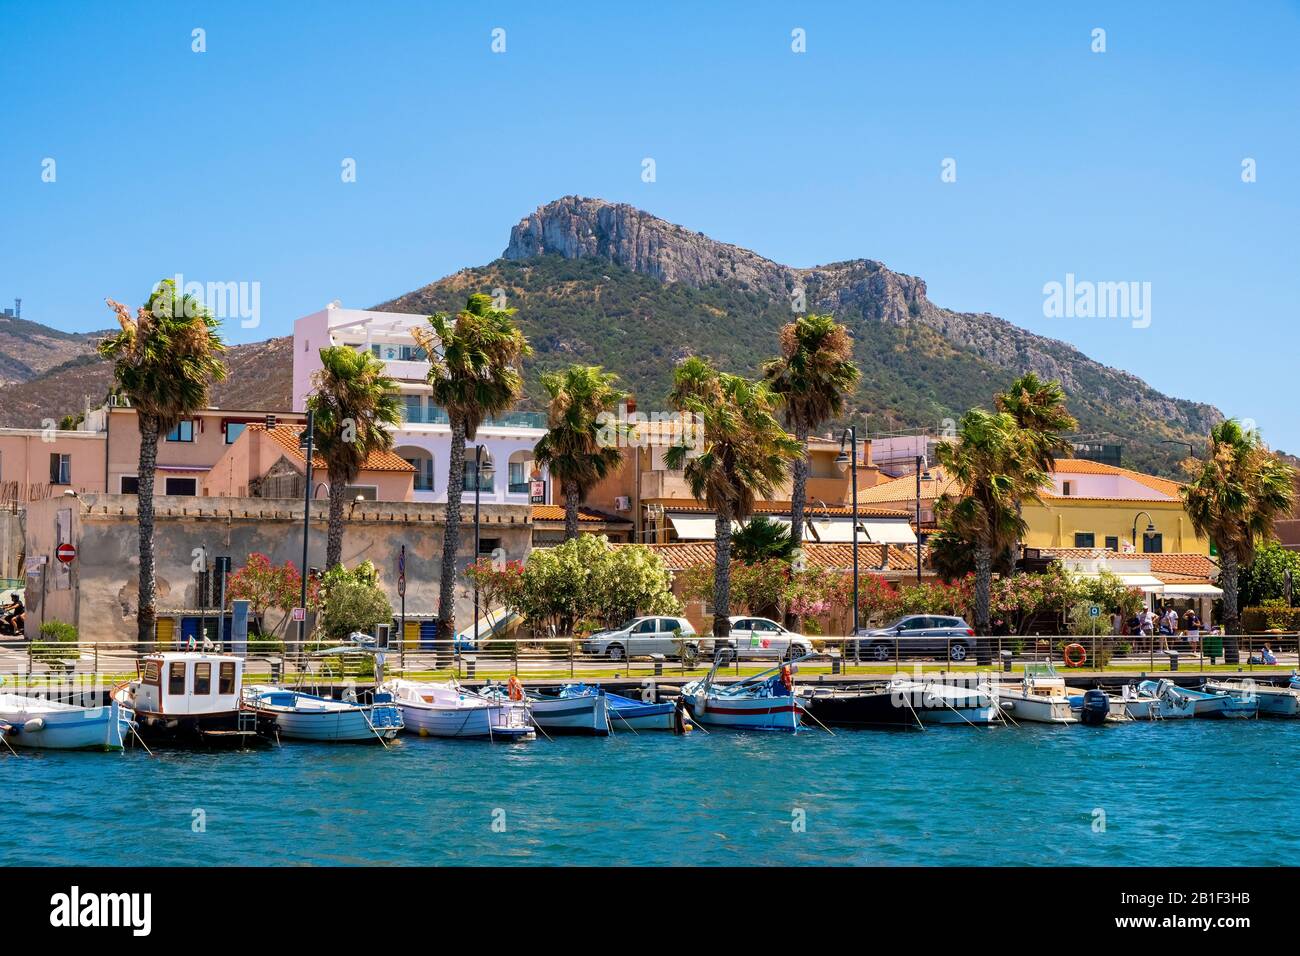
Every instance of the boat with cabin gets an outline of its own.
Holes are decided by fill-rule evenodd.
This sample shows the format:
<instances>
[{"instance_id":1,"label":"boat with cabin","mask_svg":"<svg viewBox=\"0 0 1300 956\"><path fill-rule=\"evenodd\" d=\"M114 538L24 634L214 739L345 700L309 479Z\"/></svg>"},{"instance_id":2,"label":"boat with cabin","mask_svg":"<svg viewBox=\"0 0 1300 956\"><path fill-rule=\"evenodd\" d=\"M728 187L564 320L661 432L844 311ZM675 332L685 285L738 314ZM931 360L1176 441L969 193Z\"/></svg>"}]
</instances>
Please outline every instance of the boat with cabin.
<instances>
[{"instance_id":1,"label":"boat with cabin","mask_svg":"<svg viewBox=\"0 0 1300 956\"><path fill-rule=\"evenodd\" d=\"M1000 683L997 687L998 704L1016 721L1064 725L1078 722L1080 718L1072 706L1065 681L1055 670L1050 662L1025 662L1023 678L1018 681Z\"/></svg>"},{"instance_id":2,"label":"boat with cabin","mask_svg":"<svg viewBox=\"0 0 1300 956\"><path fill-rule=\"evenodd\" d=\"M380 684L379 691L390 695L400 711L406 732L427 736L506 740L533 739L536 734L526 701L484 696L463 687L456 681L420 682L403 679L393 679Z\"/></svg>"},{"instance_id":3,"label":"boat with cabin","mask_svg":"<svg viewBox=\"0 0 1300 956\"><path fill-rule=\"evenodd\" d=\"M376 692L372 703L364 704L353 698L334 699L282 687L254 685L244 688L242 706L274 719L276 734L279 738L323 742L382 742L395 738L403 727L402 714L388 693Z\"/></svg>"},{"instance_id":4,"label":"boat with cabin","mask_svg":"<svg viewBox=\"0 0 1300 956\"><path fill-rule=\"evenodd\" d=\"M133 713L115 700L102 704L83 706L38 697L4 692L0 697L0 735L10 746L37 749L98 750L121 750L131 733Z\"/></svg>"},{"instance_id":5,"label":"boat with cabin","mask_svg":"<svg viewBox=\"0 0 1300 956\"><path fill-rule=\"evenodd\" d=\"M149 654L139 659L137 677L114 688L109 697L134 712L137 731L147 744L214 747L245 746L267 740L275 734L276 717L241 707L244 660L240 656L204 651L174 651Z\"/></svg>"}]
</instances>

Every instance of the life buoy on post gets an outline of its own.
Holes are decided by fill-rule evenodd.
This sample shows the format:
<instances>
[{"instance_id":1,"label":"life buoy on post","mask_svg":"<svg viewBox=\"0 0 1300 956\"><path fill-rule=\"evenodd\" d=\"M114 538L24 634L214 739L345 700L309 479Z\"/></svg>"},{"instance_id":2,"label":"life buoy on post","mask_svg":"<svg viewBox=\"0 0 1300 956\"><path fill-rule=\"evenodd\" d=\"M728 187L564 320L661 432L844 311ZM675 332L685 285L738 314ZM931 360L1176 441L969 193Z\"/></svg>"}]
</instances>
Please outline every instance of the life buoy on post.
<instances>
[{"instance_id":1,"label":"life buoy on post","mask_svg":"<svg viewBox=\"0 0 1300 956\"><path fill-rule=\"evenodd\" d=\"M1086 661L1087 657L1085 648L1080 643L1070 643L1064 648L1063 657L1066 665L1070 667L1078 667L1083 665Z\"/></svg>"},{"instance_id":2,"label":"life buoy on post","mask_svg":"<svg viewBox=\"0 0 1300 956\"><path fill-rule=\"evenodd\" d=\"M524 698L523 686L516 676L511 676L507 683L507 687L509 699L513 701L522 701Z\"/></svg>"}]
</instances>

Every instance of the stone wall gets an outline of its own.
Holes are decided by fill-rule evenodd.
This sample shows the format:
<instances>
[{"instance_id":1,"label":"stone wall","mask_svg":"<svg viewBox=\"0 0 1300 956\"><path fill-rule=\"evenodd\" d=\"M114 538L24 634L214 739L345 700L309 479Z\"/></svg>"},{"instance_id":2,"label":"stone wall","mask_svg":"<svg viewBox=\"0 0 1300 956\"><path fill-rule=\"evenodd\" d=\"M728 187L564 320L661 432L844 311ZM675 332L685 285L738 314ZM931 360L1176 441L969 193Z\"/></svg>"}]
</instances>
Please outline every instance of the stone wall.
<instances>
[{"instance_id":1,"label":"stone wall","mask_svg":"<svg viewBox=\"0 0 1300 956\"><path fill-rule=\"evenodd\" d=\"M119 495L85 495L34 503L29 510L27 541L31 557L50 556L41 596L44 619L59 619L78 624L83 640L125 641L134 640L138 563L136 497ZM193 570L196 549L205 548L210 559L229 555L236 571L251 552L263 552L275 563L302 563L302 506L291 501L254 498L157 497L155 543L158 609L167 612L196 607L197 578ZM443 505L408 502L368 502L353 509L344 528L343 561L349 567L368 559L374 563L395 610L399 607L396 570L400 546L407 545L407 612L412 615L436 612L443 533ZM480 536L497 541L506 560L524 560L532 546L528 505L484 505ZM313 504L308 566L323 567L325 558L327 502ZM70 511L64 518L79 557L65 573L51 557L58 542L59 509ZM472 508L461 528L460 567L469 566L473 551ZM457 589L457 619L460 627L468 625L472 607L471 591L461 582Z\"/></svg>"}]
</instances>

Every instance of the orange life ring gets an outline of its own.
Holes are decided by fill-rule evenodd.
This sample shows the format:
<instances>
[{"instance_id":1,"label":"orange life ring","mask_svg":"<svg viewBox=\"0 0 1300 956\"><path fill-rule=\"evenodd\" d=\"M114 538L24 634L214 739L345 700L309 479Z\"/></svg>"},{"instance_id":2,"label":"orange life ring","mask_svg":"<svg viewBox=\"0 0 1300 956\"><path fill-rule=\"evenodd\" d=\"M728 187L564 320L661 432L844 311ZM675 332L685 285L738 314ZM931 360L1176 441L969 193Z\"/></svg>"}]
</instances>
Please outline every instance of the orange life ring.
<instances>
[{"instance_id":1,"label":"orange life ring","mask_svg":"<svg viewBox=\"0 0 1300 956\"><path fill-rule=\"evenodd\" d=\"M508 681L507 686L509 699L513 701L522 701L524 698L523 686L517 677L511 676Z\"/></svg>"},{"instance_id":2,"label":"orange life ring","mask_svg":"<svg viewBox=\"0 0 1300 956\"><path fill-rule=\"evenodd\" d=\"M1083 665L1087 659L1086 650L1080 643L1070 643L1063 649L1063 656L1065 664L1070 667L1078 667ZM1072 651L1077 651L1077 657L1072 655Z\"/></svg>"},{"instance_id":3,"label":"orange life ring","mask_svg":"<svg viewBox=\"0 0 1300 956\"><path fill-rule=\"evenodd\" d=\"M793 691L793 679L791 669L789 665L784 665L781 670L781 681L787 691Z\"/></svg>"}]
</instances>

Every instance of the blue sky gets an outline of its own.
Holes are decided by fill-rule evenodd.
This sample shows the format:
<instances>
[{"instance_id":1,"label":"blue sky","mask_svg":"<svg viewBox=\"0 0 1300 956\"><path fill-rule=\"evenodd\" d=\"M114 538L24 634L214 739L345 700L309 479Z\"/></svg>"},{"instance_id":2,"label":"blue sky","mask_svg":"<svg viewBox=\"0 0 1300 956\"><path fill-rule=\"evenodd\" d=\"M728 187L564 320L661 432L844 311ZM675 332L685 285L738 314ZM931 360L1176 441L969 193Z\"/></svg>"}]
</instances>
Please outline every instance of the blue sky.
<instances>
[{"instance_id":1,"label":"blue sky","mask_svg":"<svg viewBox=\"0 0 1300 956\"><path fill-rule=\"evenodd\" d=\"M621 201L796 266L867 256L924 279L938 305L994 313L1142 376L1159 388L1257 421L1272 445L1300 452L1300 422L1292 411L1300 227L1300 4L686 3L596 4L238 3L0 3L0 304L22 296L24 317L74 331L108 326L105 295L136 303L159 276L261 283L261 327L226 329L233 342L289 333L293 319L336 299L363 308L502 253L512 224L540 204L570 192ZM1091 281L1151 282L1151 322L1044 317L1043 285L1070 274ZM791 52L792 29L806 30L806 53ZM357 182L341 182L343 159L356 159ZM206 53L191 52L193 29L206 30ZM1242 183L1243 159L1255 159L1258 181ZM956 160L957 181L941 182L941 162ZM492 53L492 29L505 29L506 52ZM656 160L656 182L641 181L643 158ZM1091 52L1093 29L1106 30L1106 52ZM45 159L55 159L55 182L41 181Z\"/></svg>"}]
</instances>

